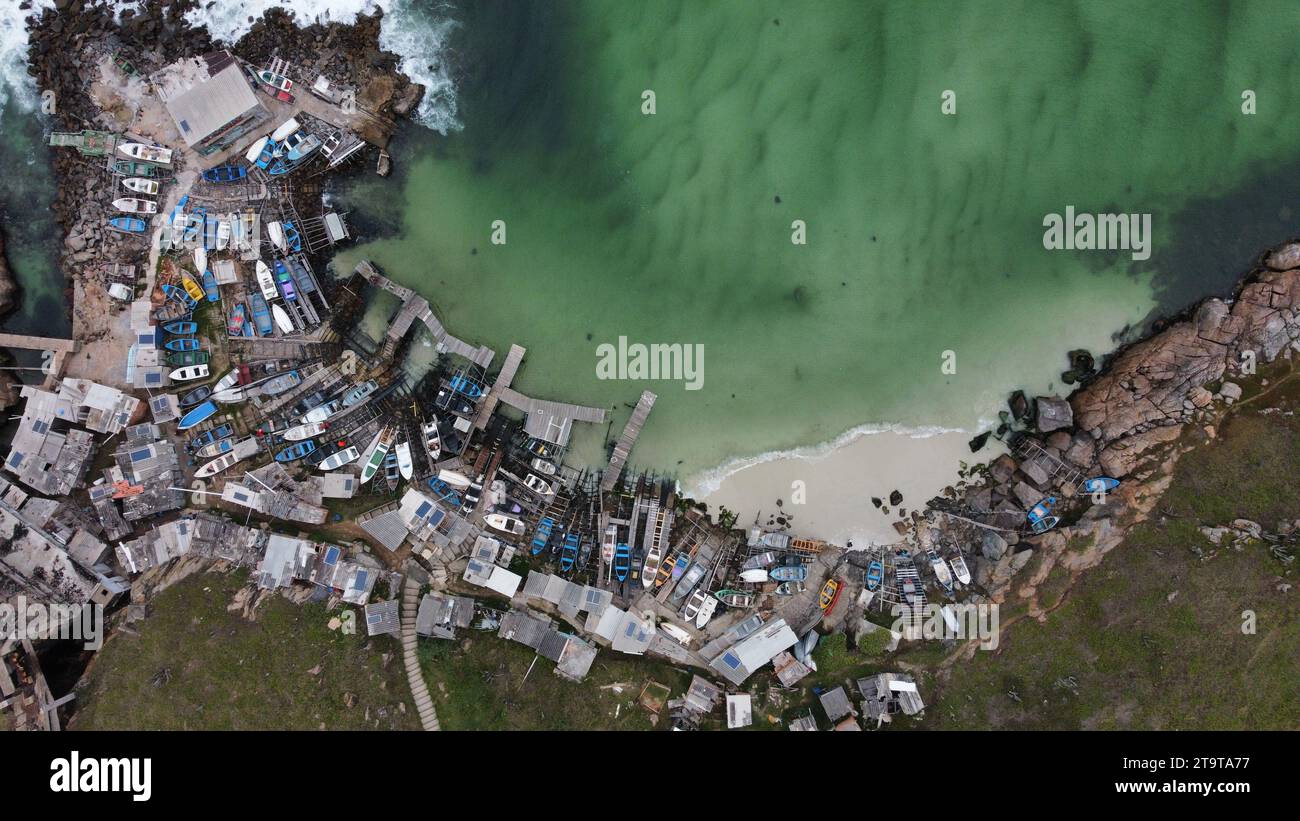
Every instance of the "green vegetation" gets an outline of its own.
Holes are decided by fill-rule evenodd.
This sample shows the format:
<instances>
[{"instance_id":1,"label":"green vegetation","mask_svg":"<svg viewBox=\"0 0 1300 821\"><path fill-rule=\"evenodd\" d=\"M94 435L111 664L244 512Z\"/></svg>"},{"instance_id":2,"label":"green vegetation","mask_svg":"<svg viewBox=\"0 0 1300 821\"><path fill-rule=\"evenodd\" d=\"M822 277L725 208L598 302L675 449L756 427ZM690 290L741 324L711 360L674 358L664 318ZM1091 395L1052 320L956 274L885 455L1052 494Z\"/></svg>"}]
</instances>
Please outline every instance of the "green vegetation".
<instances>
[{"instance_id":1,"label":"green vegetation","mask_svg":"<svg viewBox=\"0 0 1300 821\"><path fill-rule=\"evenodd\" d=\"M206 573L188 578L157 595L150 616L133 626L140 634L120 633L109 640L95 660L77 696L73 729L419 729L419 721L412 705L397 642L389 637L367 638L358 614L356 635L326 627L333 614L317 603L297 605L279 596L270 597L257 608L255 622L228 608L241 589L250 589L246 570L228 574Z\"/></svg>"}]
</instances>

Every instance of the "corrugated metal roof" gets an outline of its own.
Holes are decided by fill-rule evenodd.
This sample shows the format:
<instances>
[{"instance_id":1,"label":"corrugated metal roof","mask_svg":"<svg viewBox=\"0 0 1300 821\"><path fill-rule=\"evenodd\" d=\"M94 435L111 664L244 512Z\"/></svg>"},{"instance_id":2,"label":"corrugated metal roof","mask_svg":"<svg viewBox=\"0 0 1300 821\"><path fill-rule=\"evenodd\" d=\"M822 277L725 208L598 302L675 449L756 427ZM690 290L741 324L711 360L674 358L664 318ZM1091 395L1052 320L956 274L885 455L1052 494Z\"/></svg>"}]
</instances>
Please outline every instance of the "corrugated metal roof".
<instances>
[{"instance_id":1,"label":"corrugated metal roof","mask_svg":"<svg viewBox=\"0 0 1300 821\"><path fill-rule=\"evenodd\" d=\"M242 70L237 64L231 63L205 81L167 100L166 106L187 144L193 146L250 110L260 106Z\"/></svg>"}]
</instances>

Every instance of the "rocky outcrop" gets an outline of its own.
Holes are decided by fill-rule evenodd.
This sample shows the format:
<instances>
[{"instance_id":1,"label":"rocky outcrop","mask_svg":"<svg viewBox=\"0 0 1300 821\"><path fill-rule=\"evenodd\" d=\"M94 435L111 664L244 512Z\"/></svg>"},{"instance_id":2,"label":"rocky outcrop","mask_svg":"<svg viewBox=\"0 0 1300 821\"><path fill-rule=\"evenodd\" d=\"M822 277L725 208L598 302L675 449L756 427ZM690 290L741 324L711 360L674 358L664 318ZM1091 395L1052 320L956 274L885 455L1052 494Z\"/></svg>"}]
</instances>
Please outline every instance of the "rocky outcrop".
<instances>
[{"instance_id":1,"label":"rocky outcrop","mask_svg":"<svg viewBox=\"0 0 1300 821\"><path fill-rule=\"evenodd\" d=\"M8 264L5 252L5 243L3 231L0 231L0 318L11 312L16 305L18 294L18 285Z\"/></svg>"}]
</instances>

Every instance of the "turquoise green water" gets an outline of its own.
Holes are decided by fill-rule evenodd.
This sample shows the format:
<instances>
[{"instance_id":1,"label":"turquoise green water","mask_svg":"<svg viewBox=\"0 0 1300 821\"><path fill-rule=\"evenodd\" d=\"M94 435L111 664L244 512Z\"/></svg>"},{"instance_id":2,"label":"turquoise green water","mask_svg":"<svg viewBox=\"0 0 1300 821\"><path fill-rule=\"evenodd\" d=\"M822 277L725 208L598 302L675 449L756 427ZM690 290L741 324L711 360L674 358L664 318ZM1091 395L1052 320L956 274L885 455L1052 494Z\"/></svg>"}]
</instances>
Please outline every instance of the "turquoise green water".
<instances>
[{"instance_id":1,"label":"turquoise green water","mask_svg":"<svg viewBox=\"0 0 1300 821\"><path fill-rule=\"evenodd\" d=\"M1155 284L1169 306L1224 288L1236 271L1193 276L1166 269L1215 237L1177 231L1183 211L1260 177L1296 153L1300 8L1289 4L1065 3L651 2L475 3L462 11L462 133L416 141L405 160L403 190L373 204L376 213L401 214L398 236L349 249L336 264L345 271L364 256L429 297L451 331L505 352L512 341L530 349L515 387L538 396L616 407L614 434L646 386L661 396L633 458L687 476L735 458L829 440L858 425L975 427L996 415L1009 389L1048 390L1073 346L1106 352L1119 331L1156 307ZM1069 205L1081 211L1152 212L1155 255L1145 264L1120 254L1044 251L1042 218ZM705 387L688 393L680 382L599 381L595 348L622 335L634 341L704 344ZM604 429L579 437L580 453L600 459ZM1258 114L1241 114L1242 89L1258 95ZM807 224L807 245L791 244L791 222ZM494 220L507 223L506 245L489 242ZM941 94L956 91L957 115L941 113ZM656 114L640 111L645 89L656 92ZM956 374L940 371L946 350L956 353ZM1294 233L1289 215L1269 231Z\"/></svg>"}]
</instances>

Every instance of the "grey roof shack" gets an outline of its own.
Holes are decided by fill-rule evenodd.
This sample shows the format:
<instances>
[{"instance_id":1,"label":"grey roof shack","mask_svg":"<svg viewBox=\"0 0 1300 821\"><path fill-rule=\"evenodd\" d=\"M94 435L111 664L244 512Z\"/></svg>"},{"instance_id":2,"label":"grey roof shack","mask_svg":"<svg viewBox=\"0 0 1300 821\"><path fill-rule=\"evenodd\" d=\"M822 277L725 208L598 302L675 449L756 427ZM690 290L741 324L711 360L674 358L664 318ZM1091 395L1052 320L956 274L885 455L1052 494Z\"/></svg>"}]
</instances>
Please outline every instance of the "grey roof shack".
<instances>
[{"instance_id":1,"label":"grey roof shack","mask_svg":"<svg viewBox=\"0 0 1300 821\"><path fill-rule=\"evenodd\" d=\"M201 154L210 155L224 150L268 119L270 115L257 99L241 66L228 51L217 51L195 58L184 59L158 72L151 78L181 136L190 147Z\"/></svg>"}]
</instances>

